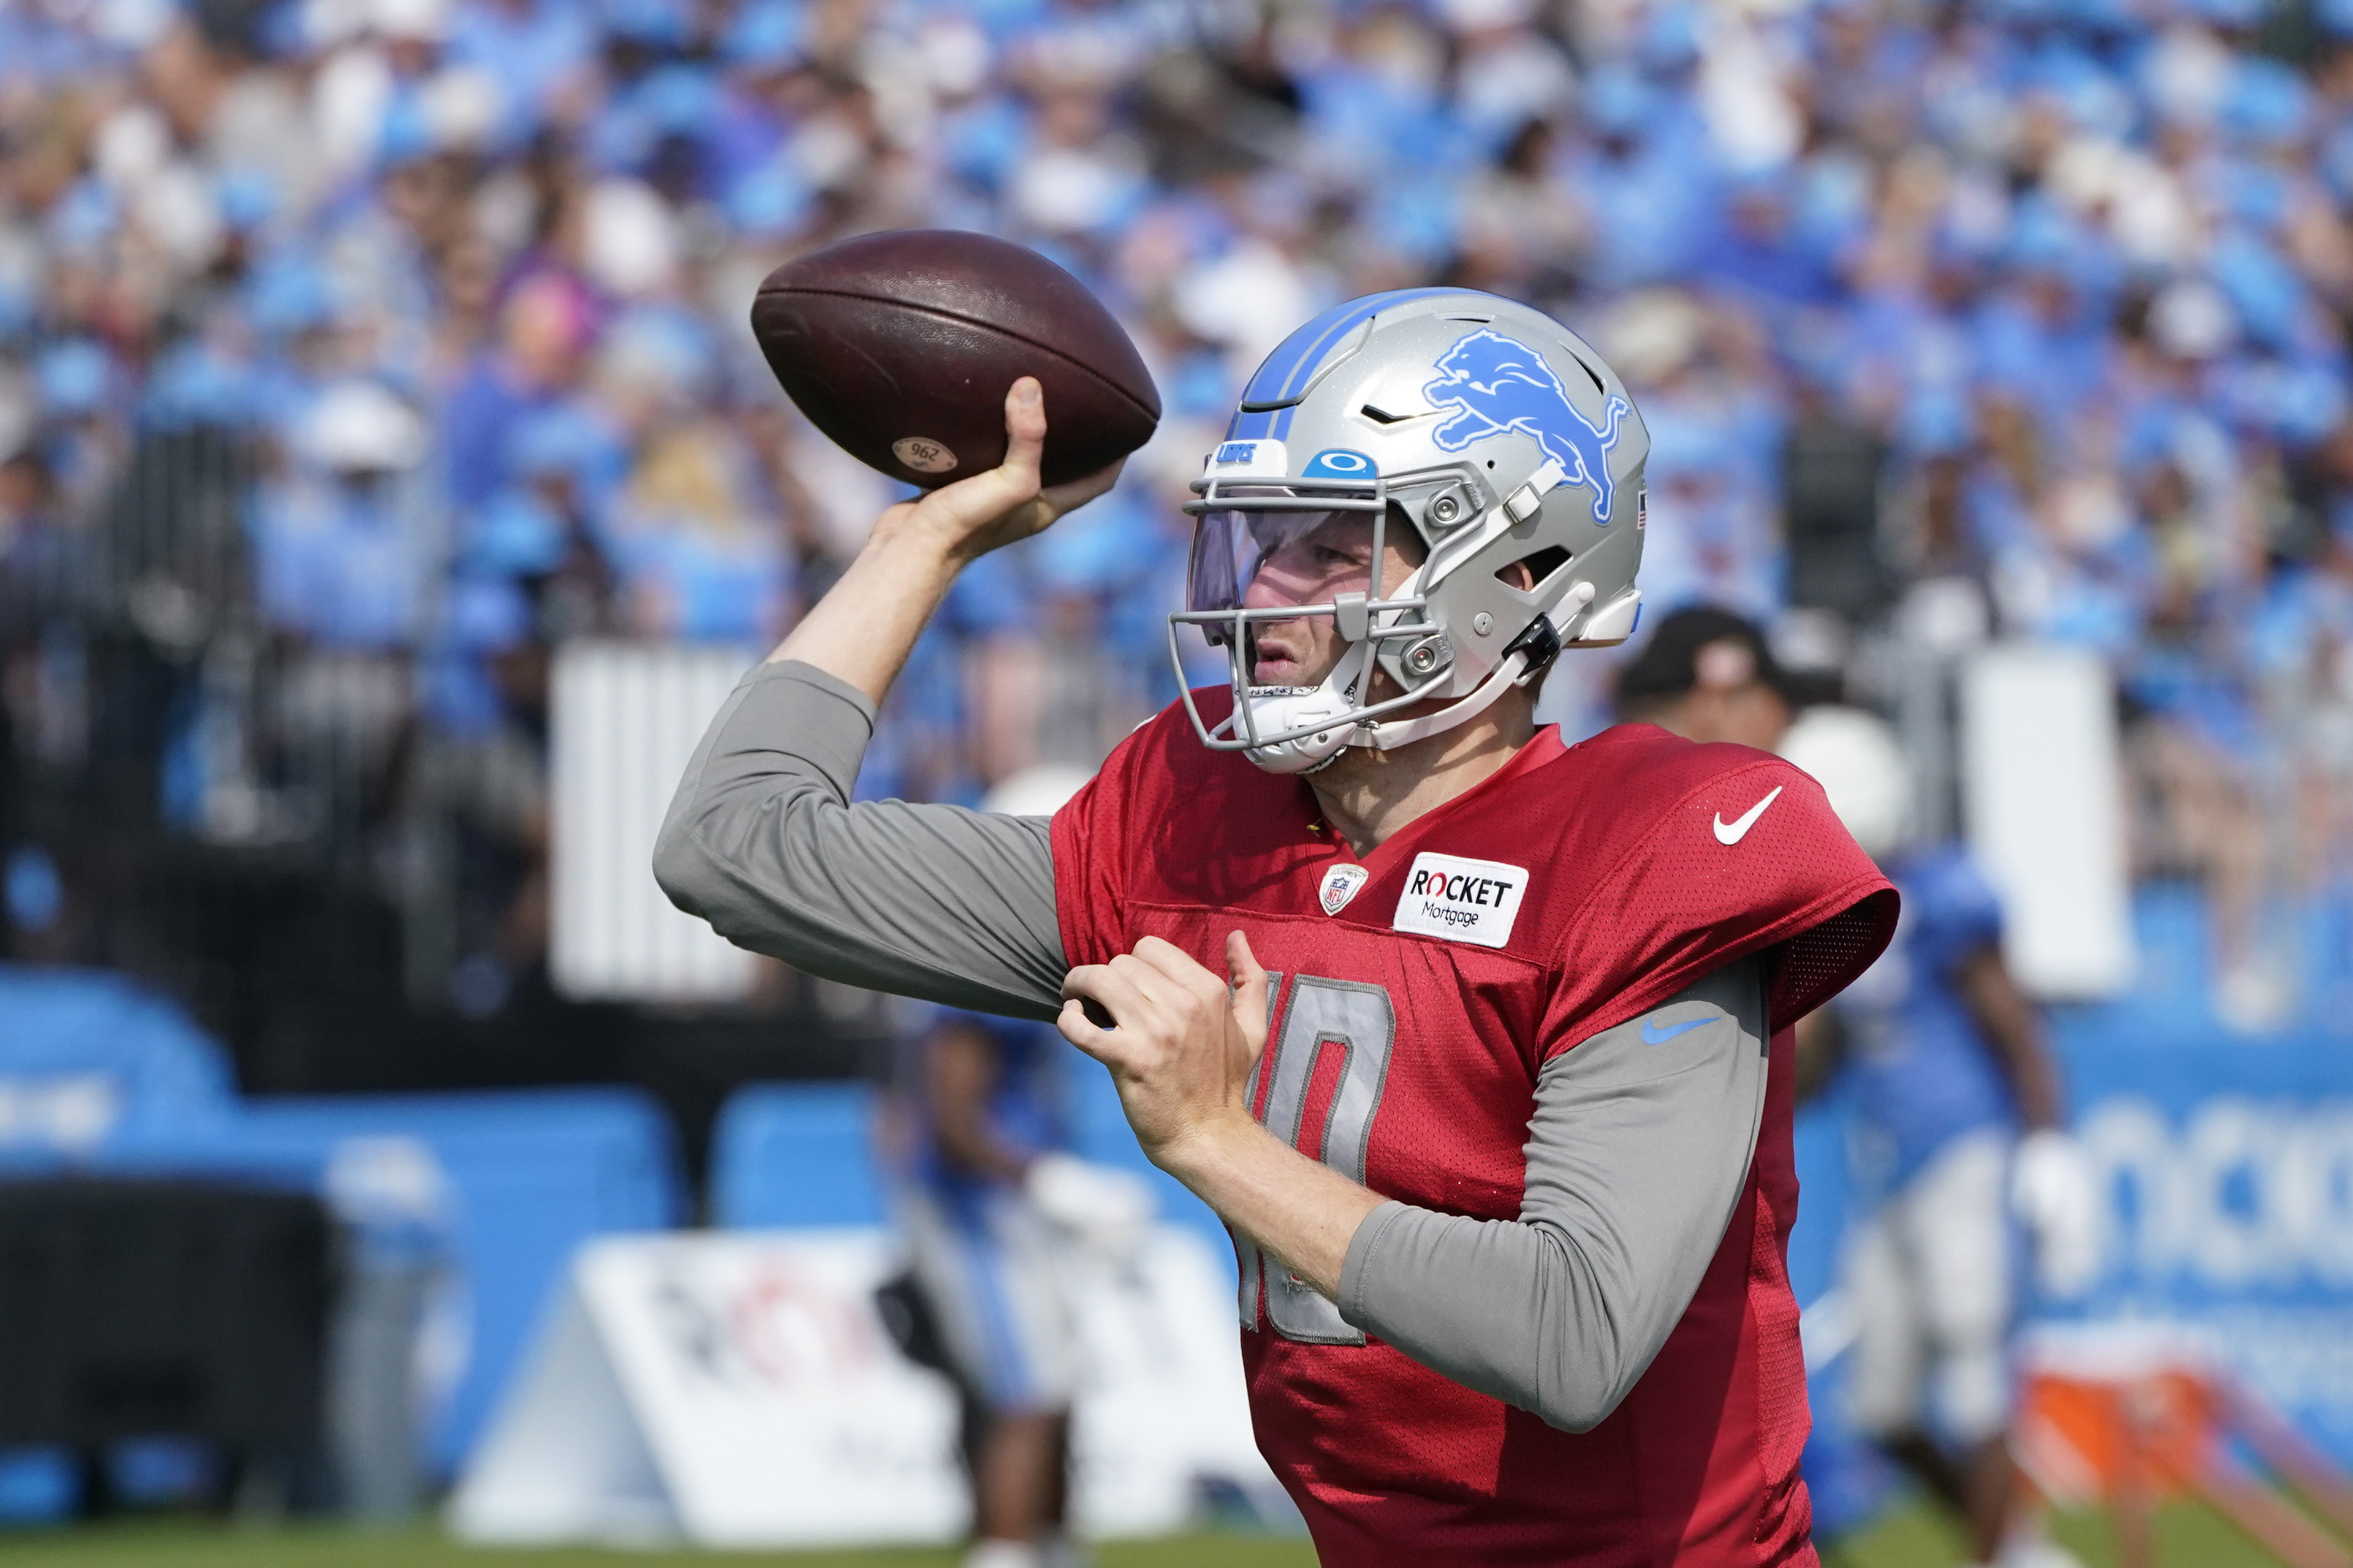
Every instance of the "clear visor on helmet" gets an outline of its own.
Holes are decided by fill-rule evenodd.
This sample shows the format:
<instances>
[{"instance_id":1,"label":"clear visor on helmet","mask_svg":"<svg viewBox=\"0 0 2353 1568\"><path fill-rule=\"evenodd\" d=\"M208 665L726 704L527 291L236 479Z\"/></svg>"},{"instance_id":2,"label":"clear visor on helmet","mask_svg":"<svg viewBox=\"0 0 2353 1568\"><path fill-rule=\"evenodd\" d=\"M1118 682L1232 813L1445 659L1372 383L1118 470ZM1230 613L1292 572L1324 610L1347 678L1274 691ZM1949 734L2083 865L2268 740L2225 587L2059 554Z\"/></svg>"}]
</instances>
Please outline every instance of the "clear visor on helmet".
<instances>
[{"instance_id":1,"label":"clear visor on helmet","mask_svg":"<svg viewBox=\"0 0 2353 1568\"><path fill-rule=\"evenodd\" d=\"M1311 547L1320 531L1336 547L1341 546L1340 530L1358 532L1369 542L1374 519L1362 511L1297 510L1286 511L1222 509L1201 513L1197 523L1188 572L1187 609L1194 612L1229 612L1241 606L1246 594L1267 563L1298 548ZM1349 585L1358 591L1374 591L1368 576L1366 583Z\"/></svg>"},{"instance_id":2,"label":"clear visor on helmet","mask_svg":"<svg viewBox=\"0 0 2353 1568\"><path fill-rule=\"evenodd\" d=\"M1188 569L1187 608L1170 616L1170 656L1196 730L1213 750L1249 750L1354 729L1419 701L1446 679L1442 672L1379 701L1359 697L1374 650L1436 634L1419 595L1393 596L1411 580L1412 570L1384 572L1387 544L1395 538L1416 558L1419 538L1377 482L1355 486L1243 487L1196 485L1209 495L1187 508L1198 520ZM1250 693L1271 691L1254 683L1252 626L1328 616L1351 648L1325 680L1346 682L1331 706L1289 724L1255 708ZM1194 703L1176 631L1185 625L1226 650L1237 704L1215 728L1206 725ZM1246 604L1262 578L1268 589Z\"/></svg>"}]
</instances>

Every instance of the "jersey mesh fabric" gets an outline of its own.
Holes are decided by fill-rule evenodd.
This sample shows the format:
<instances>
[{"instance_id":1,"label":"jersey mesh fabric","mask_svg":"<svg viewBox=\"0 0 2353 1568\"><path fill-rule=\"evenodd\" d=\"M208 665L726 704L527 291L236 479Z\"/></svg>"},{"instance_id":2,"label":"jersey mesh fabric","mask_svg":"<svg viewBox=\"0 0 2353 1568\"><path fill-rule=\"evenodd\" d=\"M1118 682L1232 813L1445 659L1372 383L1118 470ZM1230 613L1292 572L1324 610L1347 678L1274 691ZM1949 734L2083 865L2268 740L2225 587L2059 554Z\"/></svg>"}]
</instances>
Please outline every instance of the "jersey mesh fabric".
<instances>
[{"instance_id":1,"label":"jersey mesh fabric","mask_svg":"<svg viewBox=\"0 0 2353 1568\"><path fill-rule=\"evenodd\" d=\"M1758 1205L1751 1258L1751 1300L1757 1318L1758 1420L1761 1436L1759 1460L1767 1491L1788 1490L1792 1485L1810 1425L1800 1327L1800 1310L1788 1285L1785 1268L1786 1238L1795 1215L1783 1215L1768 1205ZM1773 1515L1769 1510L1760 1512L1760 1526Z\"/></svg>"},{"instance_id":2,"label":"jersey mesh fabric","mask_svg":"<svg viewBox=\"0 0 2353 1568\"><path fill-rule=\"evenodd\" d=\"M1778 956L1768 1005L1772 1016L1795 1020L1815 1009L1868 966L1887 943L1891 929L1885 919L1886 910L1882 900L1870 900L1834 915L1809 932L1805 940L1788 943Z\"/></svg>"},{"instance_id":3,"label":"jersey mesh fabric","mask_svg":"<svg viewBox=\"0 0 2353 1568\"><path fill-rule=\"evenodd\" d=\"M1809 1562L1811 1509L1798 1467L1810 1427L1798 1305L1787 1281L1786 1258L1788 1235L1797 1216L1798 1189L1790 1136L1795 1106L1794 1030L1785 1026L1773 1036L1767 1086L1750 1188L1757 1194L1746 1257L1747 1275L1745 1300L1751 1325L1755 1464L1760 1501L1754 1509L1751 1546L1757 1562ZM1706 1561L1739 1560L1729 1549ZM1735 1243L1728 1233L1725 1246L1728 1253Z\"/></svg>"},{"instance_id":4,"label":"jersey mesh fabric","mask_svg":"<svg viewBox=\"0 0 2353 1568\"><path fill-rule=\"evenodd\" d=\"M1366 1185L1400 1202L1483 1219L1519 1218L1535 1084L1546 1059L1655 1005L1728 961L1770 949L1784 1003L1812 1006L1873 957L1895 915L1893 890L1836 824L1817 785L1779 760L1740 747L1691 745L1648 726L1626 726L1570 748L1546 730L1493 777L1395 835L1362 861L1368 879L1337 916L1322 912L1316 889L1326 868L1356 858L1324 826L1311 788L1200 747L1178 709L1133 734L1053 824L1058 911L1071 963L1101 963L1155 933L1215 967L1228 931L1243 930L1262 964L1282 975L1255 1104L1268 1117L1275 1078L1299 1075L1306 1153L1343 1167L1361 1146ZM1378 1568L1442 1560L1499 1564L1749 1565L1810 1562L1808 1508L1794 1460L1806 1434L1803 1371L1782 1258L1798 1196L1790 1146L1791 1044L1786 1026L1773 1035L1766 1108L1747 1183L1692 1304L1626 1400L1588 1434L1567 1434L1352 1331L1278 1267L1265 1267L1242 1352L1259 1443L1307 1517L1323 1561ZM1394 929L1412 867L1425 854L1503 863L1525 876L1506 939L1498 948ZM1346 1058L1340 1068L1276 1059L1293 1048ZM1730 846L1717 831L1780 790ZM1222 692L1196 694L1214 723ZM1343 1054L1322 1040L1354 1031Z\"/></svg>"}]
</instances>

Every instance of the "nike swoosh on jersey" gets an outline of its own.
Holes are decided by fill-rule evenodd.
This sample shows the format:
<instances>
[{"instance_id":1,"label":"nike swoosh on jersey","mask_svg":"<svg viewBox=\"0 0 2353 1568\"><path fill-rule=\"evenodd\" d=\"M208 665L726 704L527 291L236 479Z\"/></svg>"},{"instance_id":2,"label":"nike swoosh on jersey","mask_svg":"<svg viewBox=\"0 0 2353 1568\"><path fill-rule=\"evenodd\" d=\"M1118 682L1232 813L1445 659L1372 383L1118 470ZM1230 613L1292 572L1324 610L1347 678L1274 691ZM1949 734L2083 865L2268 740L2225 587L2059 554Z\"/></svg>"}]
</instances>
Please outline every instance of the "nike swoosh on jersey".
<instances>
[{"instance_id":1,"label":"nike swoosh on jersey","mask_svg":"<svg viewBox=\"0 0 2353 1568\"><path fill-rule=\"evenodd\" d=\"M1766 810L1778 797L1786 786L1778 786L1729 826L1723 820L1719 811L1714 816L1714 832L1718 842L1728 847L1737 844Z\"/></svg>"},{"instance_id":2,"label":"nike swoosh on jersey","mask_svg":"<svg viewBox=\"0 0 2353 1568\"><path fill-rule=\"evenodd\" d=\"M1712 1020L1705 1018L1694 1019L1658 1028L1647 1018L1642 1021L1641 1037L1645 1044L1655 1046L1662 1044L1683 1034L1702 1026Z\"/></svg>"}]
</instances>

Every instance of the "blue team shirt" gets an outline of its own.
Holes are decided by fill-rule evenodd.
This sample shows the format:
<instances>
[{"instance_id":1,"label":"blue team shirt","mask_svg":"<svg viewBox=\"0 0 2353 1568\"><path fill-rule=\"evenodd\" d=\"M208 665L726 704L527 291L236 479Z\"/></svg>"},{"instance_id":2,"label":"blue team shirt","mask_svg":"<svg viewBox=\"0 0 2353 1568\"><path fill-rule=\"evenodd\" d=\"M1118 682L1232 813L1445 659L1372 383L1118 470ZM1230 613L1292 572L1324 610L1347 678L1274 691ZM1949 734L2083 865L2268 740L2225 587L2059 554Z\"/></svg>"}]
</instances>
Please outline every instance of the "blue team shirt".
<instances>
[{"instance_id":1,"label":"blue team shirt","mask_svg":"<svg viewBox=\"0 0 2353 1568\"><path fill-rule=\"evenodd\" d=\"M1836 1005L1849 1035L1849 1070L1854 1077L1865 1173L1888 1189L1905 1184L1952 1139L1984 1127L2015 1128L2017 1116L2007 1080L1956 986L1957 972L1968 958L2001 939L2000 901L1974 863L1958 845L1941 845L1914 853L1885 869L1902 895L1902 913L1894 938L1878 962L1842 994Z\"/></svg>"},{"instance_id":2,"label":"blue team shirt","mask_svg":"<svg viewBox=\"0 0 2353 1568\"><path fill-rule=\"evenodd\" d=\"M944 1011L933 1026L908 1045L902 1079L919 1110L911 1142L908 1175L943 1196L973 1195L997 1184L953 1165L944 1159L933 1134L928 1106L924 1103L928 1076L923 1057L938 1029L959 1024L977 1026L997 1047L999 1073L987 1107L988 1122L998 1142L1014 1150L1034 1154L1069 1148L1071 1142L1064 1068L1069 1048L1051 1026L959 1011Z\"/></svg>"}]
</instances>

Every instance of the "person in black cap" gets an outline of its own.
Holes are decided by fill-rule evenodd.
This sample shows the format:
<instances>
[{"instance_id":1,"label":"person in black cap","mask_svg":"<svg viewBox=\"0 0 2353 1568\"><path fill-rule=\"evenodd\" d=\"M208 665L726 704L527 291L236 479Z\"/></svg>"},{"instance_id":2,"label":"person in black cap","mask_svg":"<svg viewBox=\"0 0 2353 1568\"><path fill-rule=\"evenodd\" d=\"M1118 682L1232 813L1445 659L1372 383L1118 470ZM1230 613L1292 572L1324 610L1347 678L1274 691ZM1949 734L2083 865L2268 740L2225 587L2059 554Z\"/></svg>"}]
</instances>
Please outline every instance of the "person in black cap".
<instances>
[{"instance_id":1,"label":"person in black cap","mask_svg":"<svg viewBox=\"0 0 2353 1568\"><path fill-rule=\"evenodd\" d=\"M1795 716L1787 678L1760 628L1737 614L1711 605L1680 609L1663 619L1640 653L1620 670L1615 690L1617 717L1622 721L1650 722L1695 742L1731 742L1775 752Z\"/></svg>"}]
</instances>

